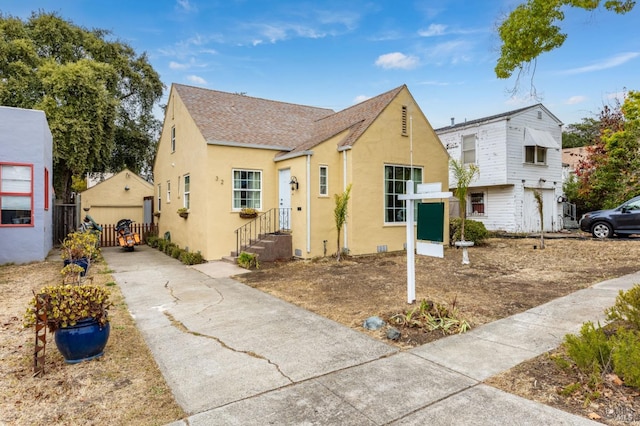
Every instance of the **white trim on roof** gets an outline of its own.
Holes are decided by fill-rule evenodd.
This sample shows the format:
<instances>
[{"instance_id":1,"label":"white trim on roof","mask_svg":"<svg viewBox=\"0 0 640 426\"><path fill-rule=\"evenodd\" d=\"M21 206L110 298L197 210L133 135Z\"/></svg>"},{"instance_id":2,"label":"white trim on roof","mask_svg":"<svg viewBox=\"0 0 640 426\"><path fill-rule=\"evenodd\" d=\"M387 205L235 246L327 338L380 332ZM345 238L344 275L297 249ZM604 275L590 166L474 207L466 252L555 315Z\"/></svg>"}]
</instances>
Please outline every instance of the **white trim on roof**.
<instances>
[{"instance_id":1,"label":"white trim on roof","mask_svg":"<svg viewBox=\"0 0 640 426\"><path fill-rule=\"evenodd\" d=\"M313 155L313 151L311 150L304 150L306 151L291 152L282 155L275 158L274 157L274 162L277 162L285 160L304 156Z\"/></svg>"}]
</instances>

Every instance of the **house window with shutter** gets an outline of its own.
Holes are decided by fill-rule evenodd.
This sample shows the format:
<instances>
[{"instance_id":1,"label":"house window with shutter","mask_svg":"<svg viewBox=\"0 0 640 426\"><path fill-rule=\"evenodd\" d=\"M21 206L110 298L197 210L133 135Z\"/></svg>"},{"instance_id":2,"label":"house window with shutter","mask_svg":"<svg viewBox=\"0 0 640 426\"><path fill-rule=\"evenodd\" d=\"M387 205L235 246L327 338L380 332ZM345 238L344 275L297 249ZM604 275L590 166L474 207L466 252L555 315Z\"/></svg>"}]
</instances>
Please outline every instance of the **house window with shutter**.
<instances>
[{"instance_id":1,"label":"house window with shutter","mask_svg":"<svg viewBox=\"0 0 640 426\"><path fill-rule=\"evenodd\" d=\"M28 164L0 163L0 226L33 226L33 166Z\"/></svg>"},{"instance_id":2,"label":"house window with shutter","mask_svg":"<svg viewBox=\"0 0 640 426\"><path fill-rule=\"evenodd\" d=\"M175 152L176 148L176 135L175 126L172 126L171 131L171 152Z\"/></svg>"},{"instance_id":3,"label":"house window with shutter","mask_svg":"<svg viewBox=\"0 0 640 426\"><path fill-rule=\"evenodd\" d=\"M170 181L167 181L166 198L166 200L167 204L171 202L171 188Z\"/></svg>"},{"instance_id":4,"label":"house window with shutter","mask_svg":"<svg viewBox=\"0 0 640 426\"><path fill-rule=\"evenodd\" d=\"M463 164L475 164L476 160L476 134L468 135L463 136L462 145L462 158Z\"/></svg>"},{"instance_id":5,"label":"house window with shutter","mask_svg":"<svg viewBox=\"0 0 640 426\"><path fill-rule=\"evenodd\" d=\"M160 212L161 210L161 203L162 197L161 184L158 184L157 189L157 211Z\"/></svg>"}]
</instances>

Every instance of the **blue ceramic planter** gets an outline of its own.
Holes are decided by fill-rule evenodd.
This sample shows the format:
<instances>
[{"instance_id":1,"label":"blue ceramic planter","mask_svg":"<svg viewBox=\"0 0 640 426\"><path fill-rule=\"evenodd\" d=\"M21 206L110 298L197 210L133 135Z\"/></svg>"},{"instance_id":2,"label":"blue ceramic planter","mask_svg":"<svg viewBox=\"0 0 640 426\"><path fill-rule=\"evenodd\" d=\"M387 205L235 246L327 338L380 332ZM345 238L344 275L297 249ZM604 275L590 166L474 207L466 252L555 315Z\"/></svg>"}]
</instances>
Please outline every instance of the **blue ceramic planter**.
<instances>
[{"instance_id":1,"label":"blue ceramic planter","mask_svg":"<svg viewBox=\"0 0 640 426\"><path fill-rule=\"evenodd\" d=\"M79 275L84 276L85 276L88 270L89 264L89 260L86 258L82 258L80 259L71 259L73 260L68 259L64 259L64 266L66 266L71 263L77 264L78 266L82 267L84 271Z\"/></svg>"},{"instance_id":2,"label":"blue ceramic planter","mask_svg":"<svg viewBox=\"0 0 640 426\"><path fill-rule=\"evenodd\" d=\"M76 325L56 330L55 335L55 342L58 349L63 356L66 363L73 364L92 359L102 356L110 333L110 324L107 322L103 327L93 318L78 321Z\"/></svg>"}]
</instances>

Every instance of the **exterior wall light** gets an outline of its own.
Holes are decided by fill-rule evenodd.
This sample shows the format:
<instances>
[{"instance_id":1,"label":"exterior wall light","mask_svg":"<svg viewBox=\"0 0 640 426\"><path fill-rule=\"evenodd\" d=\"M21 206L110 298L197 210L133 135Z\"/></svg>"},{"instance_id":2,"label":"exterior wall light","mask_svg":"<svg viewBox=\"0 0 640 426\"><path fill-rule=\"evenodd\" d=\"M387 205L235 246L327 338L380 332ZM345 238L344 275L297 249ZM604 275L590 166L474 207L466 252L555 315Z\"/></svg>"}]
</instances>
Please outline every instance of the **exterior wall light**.
<instances>
[{"instance_id":1,"label":"exterior wall light","mask_svg":"<svg viewBox=\"0 0 640 426\"><path fill-rule=\"evenodd\" d=\"M294 176L292 176L290 181L289 183L291 186L291 190L294 191L298 189L299 187L298 181L296 177Z\"/></svg>"}]
</instances>

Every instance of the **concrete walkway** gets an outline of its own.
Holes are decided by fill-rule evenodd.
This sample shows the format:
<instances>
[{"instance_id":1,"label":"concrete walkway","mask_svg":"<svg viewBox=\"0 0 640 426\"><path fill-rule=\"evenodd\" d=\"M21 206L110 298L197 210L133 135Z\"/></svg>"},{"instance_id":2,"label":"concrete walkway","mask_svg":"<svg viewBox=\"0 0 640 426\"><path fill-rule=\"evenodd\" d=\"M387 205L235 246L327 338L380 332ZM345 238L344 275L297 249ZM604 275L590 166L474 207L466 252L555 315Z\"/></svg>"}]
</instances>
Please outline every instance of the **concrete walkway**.
<instances>
[{"instance_id":1,"label":"concrete walkway","mask_svg":"<svg viewBox=\"0 0 640 426\"><path fill-rule=\"evenodd\" d=\"M640 281L639 273L604 282L514 316L479 327L465 334L448 337L407 351L401 351L392 346L237 282L228 277L246 271L233 265L217 262L188 267L148 246L139 246L132 253L113 248L103 248L103 255L124 295L130 311L175 397L189 417L171 425L313 425L419 425L595 425L600 424L481 384L483 380L557 346L567 333L577 333L584 321L603 319L603 309L612 305L620 289L627 290Z\"/></svg>"}]
</instances>

